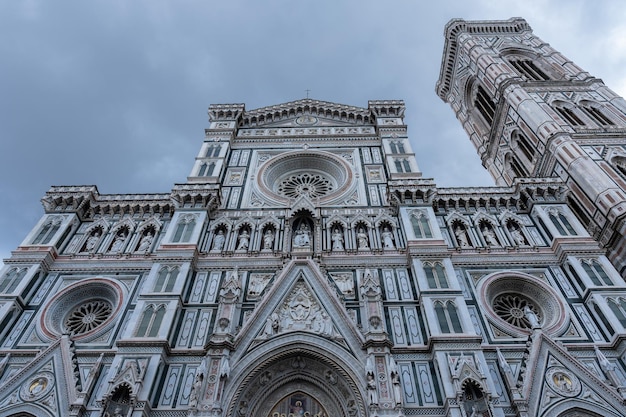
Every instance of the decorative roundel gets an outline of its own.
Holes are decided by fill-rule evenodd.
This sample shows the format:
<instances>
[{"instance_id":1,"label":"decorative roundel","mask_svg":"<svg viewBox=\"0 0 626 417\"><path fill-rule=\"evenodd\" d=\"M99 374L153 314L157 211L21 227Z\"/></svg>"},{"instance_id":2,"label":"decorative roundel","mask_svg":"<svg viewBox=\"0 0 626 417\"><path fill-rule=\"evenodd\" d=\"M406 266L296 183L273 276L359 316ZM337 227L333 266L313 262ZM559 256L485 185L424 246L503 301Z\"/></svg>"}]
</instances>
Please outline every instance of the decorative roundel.
<instances>
[{"instance_id":1,"label":"decorative roundel","mask_svg":"<svg viewBox=\"0 0 626 417\"><path fill-rule=\"evenodd\" d=\"M342 159L328 152L309 150L284 153L271 159L261 166L257 179L259 187L266 195L281 201L285 201L303 196L313 199L319 199L325 202L341 195L349 189L352 181L352 172L348 164Z\"/></svg>"},{"instance_id":2,"label":"decorative roundel","mask_svg":"<svg viewBox=\"0 0 626 417\"><path fill-rule=\"evenodd\" d=\"M484 310L491 323L502 331L515 337L522 337L530 332L533 327L532 321L536 321L545 333L552 334L559 334L565 331L567 323L567 315L565 307L556 292L543 281L530 275L512 271L496 273L480 281L477 287L478 293L484 306Z\"/></svg>"},{"instance_id":3,"label":"decorative roundel","mask_svg":"<svg viewBox=\"0 0 626 417\"><path fill-rule=\"evenodd\" d=\"M44 308L40 322L42 330L47 336L54 338L64 334L70 334L76 339L82 339L90 336L95 337L107 330L123 304L123 291L117 283L101 278L95 278L78 282L67 287L54 296Z\"/></svg>"}]
</instances>

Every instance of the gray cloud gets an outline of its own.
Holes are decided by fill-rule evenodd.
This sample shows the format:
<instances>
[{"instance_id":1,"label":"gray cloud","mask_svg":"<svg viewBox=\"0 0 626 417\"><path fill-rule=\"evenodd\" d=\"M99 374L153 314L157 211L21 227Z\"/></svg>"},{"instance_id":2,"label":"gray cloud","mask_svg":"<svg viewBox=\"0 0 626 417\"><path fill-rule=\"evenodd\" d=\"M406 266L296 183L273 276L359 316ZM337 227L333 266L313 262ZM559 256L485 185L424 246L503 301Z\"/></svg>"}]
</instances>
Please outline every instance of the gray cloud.
<instances>
[{"instance_id":1,"label":"gray cloud","mask_svg":"<svg viewBox=\"0 0 626 417\"><path fill-rule=\"evenodd\" d=\"M441 1L427 6L411 1L236 1L222 2L188 1L81 2L32 0L0 3L0 134L3 142L0 154L0 257L8 257L43 213L39 200L51 185L97 184L101 193L168 192L174 183L185 181L207 125L205 108L212 103L245 102L247 110L302 98L310 88L312 98L366 107L369 99L404 99L407 104L407 124L419 165L426 177L434 177L439 186L493 185L449 107L435 96L434 86L438 76L443 43L443 27L453 16L469 19L502 19L523 15L538 34L591 73L603 77L609 86L626 86L619 69L626 59L625 46L612 43L624 29L624 10L620 1L605 1L601 9L592 1L540 1L490 2ZM603 59L616 67L603 67Z\"/></svg>"}]
</instances>

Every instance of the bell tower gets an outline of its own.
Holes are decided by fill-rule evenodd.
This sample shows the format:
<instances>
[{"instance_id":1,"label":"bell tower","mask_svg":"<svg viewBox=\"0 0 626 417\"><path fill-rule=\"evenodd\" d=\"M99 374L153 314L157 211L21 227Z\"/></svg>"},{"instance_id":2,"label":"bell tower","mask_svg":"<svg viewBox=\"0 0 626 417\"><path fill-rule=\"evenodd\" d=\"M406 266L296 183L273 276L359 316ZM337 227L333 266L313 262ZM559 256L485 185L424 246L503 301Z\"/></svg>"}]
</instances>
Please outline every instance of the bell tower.
<instances>
[{"instance_id":1,"label":"bell tower","mask_svg":"<svg viewBox=\"0 0 626 417\"><path fill-rule=\"evenodd\" d=\"M444 54L436 91L440 98L450 104L478 152L484 166L499 185L511 185L523 178L560 177L569 189L568 203L594 238L608 249L609 256L618 270L626 273L626 224L626 102L597 78L593 77L535 35L526 21L520 17L502 21L467 21L456 19L446 25Z\"/></svg>"}]
</instances>

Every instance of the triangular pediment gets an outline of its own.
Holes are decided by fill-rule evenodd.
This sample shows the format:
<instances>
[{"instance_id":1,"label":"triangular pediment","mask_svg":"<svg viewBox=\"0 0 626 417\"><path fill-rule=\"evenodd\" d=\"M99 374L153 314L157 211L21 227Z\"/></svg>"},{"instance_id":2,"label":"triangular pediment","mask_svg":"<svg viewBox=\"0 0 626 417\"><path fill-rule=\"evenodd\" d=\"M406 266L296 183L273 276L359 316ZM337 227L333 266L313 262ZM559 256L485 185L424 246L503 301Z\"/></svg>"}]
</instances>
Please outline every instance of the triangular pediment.
<instances>
[{"instance_id":1,"label":"triangular pediment","mask_svg":"<svg viewBox=\"0 0 626 417\"><path fill-rule=\"evenodd\" d=\"M522 392L529 404L529 415L543 416L552 415L559 415L564 410L575 408L597 412L604 409L602 415L609 416L617 416L622 414L617 410L622 410L624 406L624 400L615 389L604 382L586 366L574 357L563 347L543 334L535 334L531 337L532 342L522 381Z\"/></svg>"},{"instance_id":2,"label":"triangular pediment","mask_svg":"<svg viewBox=\"0 0 626 417\"><path fill-rule=\"evenodd\" d=\"M0 388L0 415L11 415L22 411L30 412L43 417L60 415L74 403L80 395L79 388L81 382L76 379L72 367L72 348L68 336L63 336L48 347L28 363L17 368L8 366L5 372L9 373L9 376Z\"/></svg>"},{"instance_id":3,"label":"triangular pediment","mask_svg":"<svg viewBox=\"0 0 626 417\"><path fill-rule=\"evenodd\" d=\"M265 290L263 297L258 306L244 324L233 342L239 347L235 350L243 355L259 346L285 335L301 332L311 338L319 338L353 352L361 351L364 343L364 338L341 302L337 289L312 260L292 260ZM238 359L233 356L233 362Z\"/></svg>"},{"instance_id":4,"label":"triangular pediment","mask_svg":"<svg viewBox=\"0 0 626 417\"><path fill-rule=\"evenodd\" d=\"M241 119L240 128L255 128L260 127L267 128L296 127L305 128L309 127L338 126L353 126L372 125L374 118L369 109L324 101L309 99L303 99L277 105L264 107L244 112Z\"/></svg>"}]
</instances>

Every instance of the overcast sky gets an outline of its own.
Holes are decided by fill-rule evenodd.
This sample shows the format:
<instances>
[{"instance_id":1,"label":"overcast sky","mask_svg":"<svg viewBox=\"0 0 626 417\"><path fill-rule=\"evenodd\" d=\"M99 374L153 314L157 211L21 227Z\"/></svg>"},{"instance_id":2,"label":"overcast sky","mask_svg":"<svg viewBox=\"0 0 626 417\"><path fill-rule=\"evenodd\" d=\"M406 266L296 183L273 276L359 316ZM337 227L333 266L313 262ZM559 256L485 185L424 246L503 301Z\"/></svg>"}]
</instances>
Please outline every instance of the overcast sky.
<instances>
[{"instance_id":1,"label":"overcast sky","mask_svg":"<svg viewBox=\"0 0 626 417\"><path fill-rule=\"evenodd\" d=\"M184 182L201 144L207 123L207 107L213 103L245 103L247 110L304 98L309 88L311 98L364 107L370 99L405 99L409 134L421 171L442 187L493 185L451 110L434 92L441 61L444 25L452 18L479 20L525 17L537 35L623 96L626 92L626 6L623 0L521 0L439 0L435 1L407 0L267 0L229 1L185 0L0 1L0 258L7 258L44 213L40 201L51 185L96 185L102 194L169 192L174 183Z\"/></svg>"}]
</instances>

